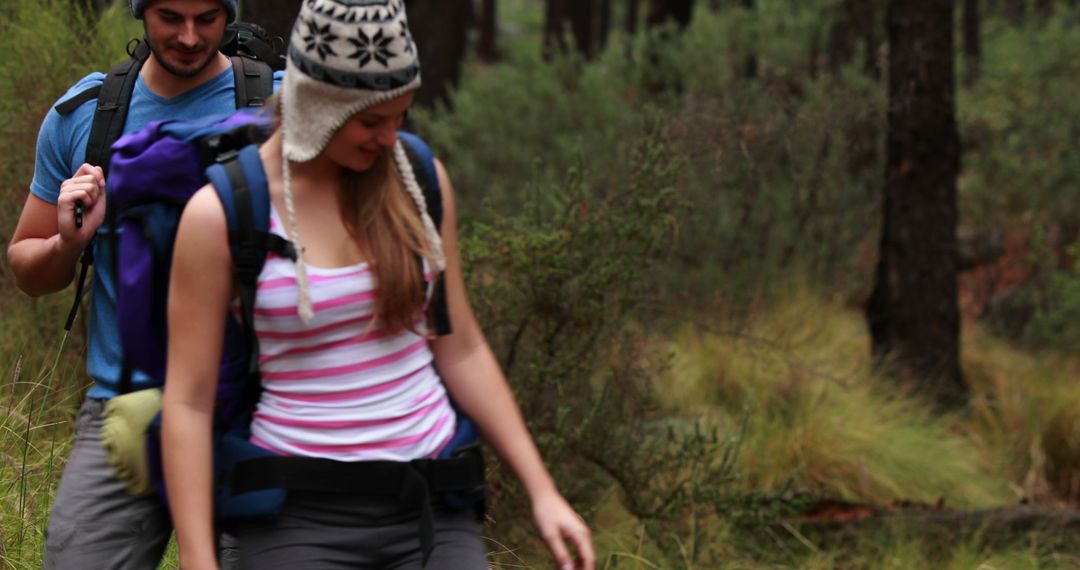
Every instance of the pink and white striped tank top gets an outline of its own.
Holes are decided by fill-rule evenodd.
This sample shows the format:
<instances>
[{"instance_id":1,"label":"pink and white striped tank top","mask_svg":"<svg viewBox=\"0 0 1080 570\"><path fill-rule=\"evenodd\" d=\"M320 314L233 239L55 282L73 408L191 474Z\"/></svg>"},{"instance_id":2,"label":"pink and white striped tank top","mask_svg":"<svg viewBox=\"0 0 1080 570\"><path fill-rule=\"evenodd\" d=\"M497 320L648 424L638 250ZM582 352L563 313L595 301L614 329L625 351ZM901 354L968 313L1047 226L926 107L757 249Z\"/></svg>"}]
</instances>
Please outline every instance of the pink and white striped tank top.
<instances>
[{"instance_id":1,"label":"pink and white striped tank top","mask_svg":"<svg viewBox=\"0 0 1080 570\"><path fill-rule=\"evenodd\" d=\"M368 264L329 269L308 266L314 320L305 326L298 315L295 269L293 261L270 254L258 279L254 324L260 346L260 366L263 390L251 425L252 443L284 455L320 457L344 461L383 460L405 461L437 455L450 439L455 428L455 415L441 380L433 366L433 356L426 338L411 332L389 335L370 327L377 288ZM284 236L280 219L272 208L270 227L273 233Z\"/></svg>"}]
</instances>

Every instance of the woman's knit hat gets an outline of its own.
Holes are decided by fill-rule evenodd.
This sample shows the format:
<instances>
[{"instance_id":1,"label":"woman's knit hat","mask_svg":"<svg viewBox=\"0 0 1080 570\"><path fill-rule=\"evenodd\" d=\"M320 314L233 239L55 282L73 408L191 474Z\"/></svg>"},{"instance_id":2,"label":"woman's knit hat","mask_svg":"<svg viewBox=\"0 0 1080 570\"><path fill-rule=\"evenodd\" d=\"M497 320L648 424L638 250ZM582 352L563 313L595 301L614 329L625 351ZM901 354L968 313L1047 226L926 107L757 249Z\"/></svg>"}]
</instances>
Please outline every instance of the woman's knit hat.
<instances>
[{"instance_id":1,"label":"woman's knit hat","mask_svg":"<svg viewBox=\"0 0 1080 570\"><path fill-rule=\"evenodd\" d=\"M137 19L142 19L146 8L153 0L130 0L130 6L133 16ZM219 0L227 10L228 14L228 21L232 22L236 19L237 13L237 0Z\"/></svg>"},{"instance_id":2,"label":"woman's knit hat","mask_svg":"<svg viewBox=\"0 0 1080 570\"><path fill-rule=\"evenodd\" d=\"M418 52L408 27L404 0L304 0L290 38L286 72L279 95L281 102L284 198L288 219L290 238L297 247L297 276L300 293L299 315L307 323L313 316L301 243L291 189L290 162L306 162L318 156L338 129L355 114L417 89L420 85L420 66ZM426 210L426 203L402 144L399 140L392 152L405 189L418 207L437 271L446 268L439 234Z\"/></svg>"},{"instance_id":3,"label":"woman's knit hat","mask_svg":"<svg viewBox=\"0 0 1080 570\"><path fill-rule=\"evenodd\" d=\"M420 87L420 66L417 50L409 31L403 0L305 0L294 26L288 50L288 68L281 90L285 156L293 161L302 162L312 159L322 151L331 137L350 117L363 110L387 101Z\"/></svg>"}]
</instances>

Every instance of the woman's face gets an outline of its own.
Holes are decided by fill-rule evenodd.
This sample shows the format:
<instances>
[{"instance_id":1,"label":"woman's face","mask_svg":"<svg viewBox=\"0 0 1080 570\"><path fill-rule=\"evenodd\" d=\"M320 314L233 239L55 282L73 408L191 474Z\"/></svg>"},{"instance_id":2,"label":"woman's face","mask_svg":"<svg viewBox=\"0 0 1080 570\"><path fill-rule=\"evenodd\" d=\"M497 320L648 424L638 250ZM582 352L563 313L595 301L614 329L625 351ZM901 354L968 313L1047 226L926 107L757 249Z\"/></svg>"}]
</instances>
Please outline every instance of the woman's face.
<instances>
[{"instance_id":1,"label":"woman's face","mask_svg":"<svg viewBox=\"0 0 1080 570\"><path fill-rule=\"evenodd\" d=\"M327 144L324 154L335 163L342 167L361 172L371 168L384 149L394 146L397 140L396 133L403 121L407 110L412 102L414 96L411 92L381 104L369 108L351 117L336 132Z\"/></svg>"}]
</instances>

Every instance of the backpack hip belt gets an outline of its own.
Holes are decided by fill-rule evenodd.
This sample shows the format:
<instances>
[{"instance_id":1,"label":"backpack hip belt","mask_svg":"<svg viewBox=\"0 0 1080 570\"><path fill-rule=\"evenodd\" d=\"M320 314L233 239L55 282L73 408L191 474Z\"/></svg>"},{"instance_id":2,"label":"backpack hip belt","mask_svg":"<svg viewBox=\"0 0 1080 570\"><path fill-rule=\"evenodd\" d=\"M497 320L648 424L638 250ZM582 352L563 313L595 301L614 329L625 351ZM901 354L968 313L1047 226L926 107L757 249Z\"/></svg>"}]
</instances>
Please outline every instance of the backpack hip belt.
<instances>
[{"instance_id":1,"label":"backpack hip belt","mask_svg":"<svg viewBox=\"0 0 1080 570\"><path fill-rule=\"evenodd\" d=\"M439 459L420 459L408 462L378 461L344 462L321 458L274 456L260 457L239 462L229 471L223 472L221 484L229 486L233 495L270 489L280 489L372 497L397 497L402 508L415 508L420 512L419 525L421 546L425 564L434 546L434 525L433 504L436 500L442 505L458 511L472 504L479 519L484 515L483 501L485 466L481 448L478 442L457 449L450 457ZM463 502L460 497L482 497Z\"/></svg>"}]
</instances>

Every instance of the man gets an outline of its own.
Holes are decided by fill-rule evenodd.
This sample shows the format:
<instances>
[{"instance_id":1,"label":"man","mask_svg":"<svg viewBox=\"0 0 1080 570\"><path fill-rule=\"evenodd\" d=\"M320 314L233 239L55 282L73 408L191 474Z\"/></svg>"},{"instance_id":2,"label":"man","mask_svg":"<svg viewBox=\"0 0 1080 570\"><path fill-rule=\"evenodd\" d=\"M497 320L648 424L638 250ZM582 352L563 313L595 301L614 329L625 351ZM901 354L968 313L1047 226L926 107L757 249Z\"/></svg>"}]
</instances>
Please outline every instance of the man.
<instances>
[{"instance_id":1,"label":"man","mask_svg":"<svg viewBox=\"0 0 1080 570\"><path fill-rule=\"evenodd\" d=\"M172 528L167 512L155 496L135 497L129 494L105 459L100 437L105 401L116 395L123 362L117 332L115 287L111 271L95 270L91 309L89 313L87 371L94 383L77 417L75 443L65 468L46 532L44 568L157 568ZM104 233L106 179L101 166L85 164L86 149L97 102L91 98L65 114L50 109L39 132L34 178L8 253L18 287L33 297L60 291L72 281L82 250L92 243L96 267L111 267L113 256L107 239L90 240ZM236 108L234 78L230 59L218 51L228 23L236 17L236 0L131 0L132 14L144 21L145 37L150 53L135 84L123 132L134 132L154 120L188 119L231 112ZM80 80L62 99L61 103L102 83L105 75L95 72ZM144 387L146 379L137 373L132 377L134 390ZM282 77L275 74L275 88Z\"/></svg>"}]
</instances>

